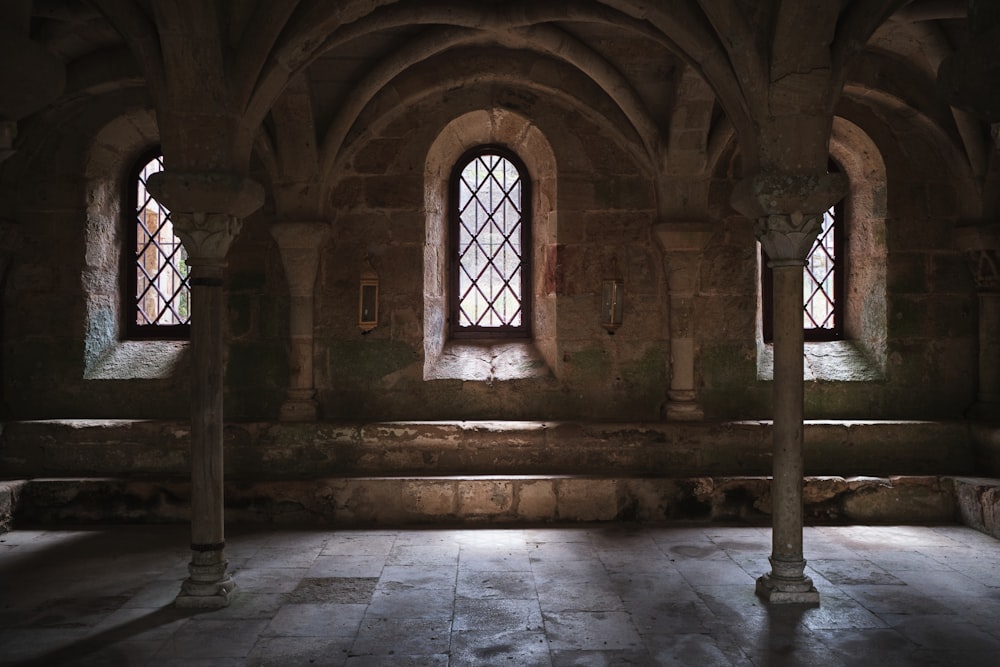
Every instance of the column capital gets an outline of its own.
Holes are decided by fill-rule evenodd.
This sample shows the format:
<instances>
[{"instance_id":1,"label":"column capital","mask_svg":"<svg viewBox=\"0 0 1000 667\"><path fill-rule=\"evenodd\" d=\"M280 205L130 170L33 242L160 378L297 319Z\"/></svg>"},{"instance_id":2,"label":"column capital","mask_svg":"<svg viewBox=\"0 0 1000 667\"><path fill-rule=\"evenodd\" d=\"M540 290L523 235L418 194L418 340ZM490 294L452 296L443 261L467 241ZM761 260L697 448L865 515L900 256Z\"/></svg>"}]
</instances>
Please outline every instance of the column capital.
<instances>
[{"instance_id":1,"label":"column capital","mask_svg":"<svg viewBox=\"0 0 1000 667\"><path fill-rule=\"evenodd\" d=\"M271 228L271 233L278 244L286 276L292 296L312 296L318 268L319 247L328 237L331 231L331 226L328 222L310 221L287 221L274 224Z\"/></svg>"},{"instance_id":2,"label":"column capital","mask_svg":"<svg viewBox=\"0 0 1000 667\"><path fill-rule=\"evenodd\" d=\"M848 189L848 180L844 174L821 172L764 170L742 180L735 186L731 196L731 205L750 220L772 215L820 215L845 195Z\"/></svg>"},{"instance_id":3,"label":"column capital","mask_svg":"<svg viewBox=\"0 0 1000 667\"><path fill-rule=\"evenodd\" d=\"M964 252L979 291L987 293L1000 293L1000 221L991 223L966 226L956 228L956 245Z\"/></svg>"},{"instance_id":4,"label":"column capital","mask_svg":"<svg viewBox=\"0 0 1000 667\"><path fill-rule=\"evenodd\" d=\"M232 243L238 235L242 226L242 221L231 214L223 213L200 213L172 212L171 215L174 231L183 244L188 255L187 262L193 268L207 269L211 267L222 267L225 263L225 258Z\"/></svg>"},{"instance_id":5,"label":"column capital","mask_svg":"<svg viewBox=\"0 0 1000 667\"><path fill-rule=\"evenodd\" d=\"M264 188L256 181L236 172L222 171L173 171L169 169L149 176L147 188L154 198L172 212L218 214L228 214L240 219L247 217L261 207L264 201Z\"/></svg>"},{"instance_id":6,"label":"column capital","mask_svg":"<svg viewBox=\"0 0 1000 667\"><path fill-rule=\"evenodd\" d=\"M847 177L838 173L798 171L781 171L772 169L763 171L742 180L735 186L731 198L732 207L755 222L755 234L767 253L773 265L803 263L822 227L822 215L846 194L848 187Z\"/></svg>"},{"instance_id":7,"label":"column capital","mask_svg":"<svg viewBox=\"0 0 1000 667\"><path fill-rule=\"evenodd\" d=\"M271 226L270 231L281 249L298 249L315 248L325 241L331 231L331 223L324 221L280 221Z\"/></svg>"},{"instance_id":8,"label":"column capital","mask_svg":"<svg viewBox=\"0 0 1000 667\"><path fill-rule=\"evenodd\" d=\"M822 228L822 213L807 215L798 212L793 214L773 214L757 218L754 224L754 234L766 252L772 267L786 265L802 266Z\"/></svg>"},{"instance_id":9,"label":"column capital","mask_svg":"<svg viewBox=\"0 0 1000 667\"><path fill-rule=\"evenodd\" d=\"M147 190L170 212L175 231L187 250L191 266L221 264L241 227L241 220L255 211L263 204L264 191L259 183L239 173L222 171L163 171L151 175L147 182Z\"/></svg>"},{"instance_id":10,"label":"column capital","mask_svg":"<svg viewBox=\"0 0 1000 667\"><path fill-rule=\"evenodd\" d=\"M713 223L700 220L665 220L653 226L654 235L664 252L681 251L702 251L717 228Z\"/></svg>"}]
</instances>

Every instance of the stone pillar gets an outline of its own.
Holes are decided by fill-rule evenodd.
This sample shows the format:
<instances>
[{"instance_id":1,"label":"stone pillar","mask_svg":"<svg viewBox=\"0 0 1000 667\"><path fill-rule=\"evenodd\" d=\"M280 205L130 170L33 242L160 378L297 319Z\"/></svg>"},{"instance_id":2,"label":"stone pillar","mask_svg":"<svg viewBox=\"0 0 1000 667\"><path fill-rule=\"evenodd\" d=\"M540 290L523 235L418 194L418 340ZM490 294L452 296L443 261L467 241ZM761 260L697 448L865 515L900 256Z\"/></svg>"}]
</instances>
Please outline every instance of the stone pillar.
<instances>
[{"instance_id":1,"label":"stone pillar","mask_svg":"<svg viewBox=\"0 0 1000 667\"><path fill-rule=\"evenodd\" d=\"M774 329L773 422L772 539L771 572L757 579L757 594L771 603L819 604L819 595L810 578L804 574L802 485L803 481L803 435L804 391L803 362L804 348L803 315L803 273L806 257L821 229L822 216L772 215L757 220L756 234L771 260L769 265L773 270L773 323Z\"/></svg>"},{"instance_id":2,"label":"stone pillar","mask_svg":"<svg viewBox=\"0 0 1000 667\"><path fill-rule=\"evenodd\" d=\"M151 176L148 183L149 192L170 211L175 232L185 247L190 273L192 315L191 334L192 367L191 480L191 559L188 578L182 584L176 603L178 607L215 608L228 606L235 583L227 571L228 563L224 554L223 380L224 364L224 274L229 247L239 232L242 218L256 210L263 202L263 190L259 184L238 174L226 172L178 172L164 171Z\"/></svg>"},{"instance_id":3,"label":"stone pillar","mask_svg":"<svg viewBox=\"0 0 1000 667\"><path fill-rule=\"evenodd\" d=\"M318 416L318 406L315 399L313 346L314 290L318 266L319 248L329 235L330 225L324 222L283 222L273 226L270 231L278 244L290 292L290 348L289 355L290 377L287 397L280 409L280 420L285 421L315 421Z\"/></svg>"},{"instance_id":4,"label":"stone pillar","mask_svg":"<svg viewBox=\"0 0 1000 667\"><path fill-rule=\"evenodd\" d=\"M972 411L974 417L1000 422L1000 223L958 228L957 233L958 245L965 253L975 280L979 297L979 357L978 400Z\"/></svg>"},{"instance_id":5,"label":"stone pillar","mask_svg":"<svg viewBox=\"0 0 1000 667\"><path fill-rule=\"evenodd\" d=\"M847 180L843 175L820 172L785 172L770 169L739 182L732 193L731 204L755 223L755 234L770 259L770 266L774 269L773 304L774 341L773 418L772 541L771 572L757 579L756 591L765 601L776 604L819 604L819 596L810 579L804 575L802 486L803 482L803 441L804 395L803 270L807 256L821 229L823 213L847 191Z\"/></svg>"},{"instance_id":6,"label":"stone pillar","mask_svg":"<svg viewBox=\"0 0 1000 667\"><path fill-rule=\"evenodd\" d=\"M712 232L710 224L703 222L674 221L657 224L654 228L654 233L666 255L670 327L670 382L665 413L665 419L679 421L702 420L704 415L702 408L697 399L695 384L695 343L693 325L693 303L698 281L701 254Z\"/></svg>"}]
</instances>

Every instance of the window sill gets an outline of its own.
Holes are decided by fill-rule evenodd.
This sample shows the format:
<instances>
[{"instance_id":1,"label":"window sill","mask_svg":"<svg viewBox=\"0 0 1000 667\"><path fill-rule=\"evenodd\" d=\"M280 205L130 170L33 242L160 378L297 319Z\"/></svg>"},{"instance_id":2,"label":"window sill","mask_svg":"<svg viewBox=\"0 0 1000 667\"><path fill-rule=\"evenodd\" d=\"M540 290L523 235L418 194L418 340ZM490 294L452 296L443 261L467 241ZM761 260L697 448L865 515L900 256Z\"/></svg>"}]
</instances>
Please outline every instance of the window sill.
<instances>
[{"instance_id":1,"label":"window sill","mask_svg":"<svg viewBox=\"0 0 1000 667\"><path fill-rule=\"evenodd\" d=\"M534 344L528 341L477 341L448 341L437 356L425 362L424 380L456 379L488 382L547 377L551 375L550 370Z\"/></svg>"},{"instance_id":2,"label":"window sill","mask_svg":"<svg viewBox=\"0 0 1000 667\"><path fill-rule=\"evenodd\" d=\"M875 365L854 341L806 342L804 346L803 373L805 381L858 382L871 382L883 379L881 373ZM758 344L757 367L758 380L773 381L773 344Z\"/></svg>"},{"instance_id":3,"label":"window sill","mask_svg":"<svg viewBox=\"0 0 1000 667\"><path fill-rule=\"evenodd\" d=\"M167 379L173 377L186 359L189 343L185 341L159 340L145 340L141 341L121 341L108 348L85 372L84 379L94 380Z\"/></svg>"}]
</instances>

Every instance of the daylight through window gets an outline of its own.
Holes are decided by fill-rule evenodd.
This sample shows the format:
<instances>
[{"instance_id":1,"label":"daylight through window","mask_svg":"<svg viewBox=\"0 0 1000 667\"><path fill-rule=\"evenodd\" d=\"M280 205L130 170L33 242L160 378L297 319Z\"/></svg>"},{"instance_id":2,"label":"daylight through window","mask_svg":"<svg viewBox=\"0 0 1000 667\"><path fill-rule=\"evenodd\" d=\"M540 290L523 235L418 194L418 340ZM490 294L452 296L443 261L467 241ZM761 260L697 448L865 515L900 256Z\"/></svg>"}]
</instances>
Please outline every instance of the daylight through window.
<instances>
[{"instance_id":1,"label":"daylight through window","mask_svg":"<svg viewBox=\"0 0 1000 667\"><path fill-rule=\"evenodd\" d=\"M147 179L153 174L163 170L162 156L158 154L150 159L143 161L134 179L135 211L135 263L133 268L134 282L131 329L139 334L162 335L173 329L186 328L190 321L190 292L185 250L173 230L169 211L152 198L146 188Z\"/></svg>"},{"instance_id":2,"label":"daylight through window","mask_svg":"<svg viewBox=\"0 0 1000 667\"><path fill-rule=\"evenodd\" d=\"M528 184L523 176L525 170L515 163L516 158L495 149L483 149L459 165L453 184L455 192L453 238L453 332L482 335L501 334L523 335L527 330L526 248L530 247L526 239L527 229L523 205Z\"/></svg>"},{"instance_id":3,"label":"daylight through window","mask_svg":"<svg viewBox=\"0 0 1000 667\"><path fill-rule=\"evenodd\" d=\"M803 292L804 302L804 329L835 330L839 324L835 306L836 302L837 252L835 245L835 208L831 207L823 216L822 229L809 254L804 270Z\"/></svg>"}]
</instances>

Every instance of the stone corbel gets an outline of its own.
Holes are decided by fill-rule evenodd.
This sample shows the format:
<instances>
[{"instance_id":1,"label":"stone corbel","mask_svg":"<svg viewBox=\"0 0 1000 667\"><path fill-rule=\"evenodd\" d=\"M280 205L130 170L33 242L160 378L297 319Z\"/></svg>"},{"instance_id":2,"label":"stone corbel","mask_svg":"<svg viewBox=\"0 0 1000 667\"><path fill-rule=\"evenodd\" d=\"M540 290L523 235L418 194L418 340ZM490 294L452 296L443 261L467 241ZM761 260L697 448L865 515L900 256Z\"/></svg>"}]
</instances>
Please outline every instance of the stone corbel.
<instances>
[{"instance_id":1,"label":"stone corbel","mask_svg":"<svg viewBox=\"0 0 1000 667\"><path fill-rule=\"evenodd\" d=\"M958 247L965 255L979 292L1000 292L1000 222L987 225L979 225L956 228L956 243Z\"/></svg>"},{"instance_id":2,"label":"stone corbel","mask_svg":"<svg viewBox=\"0 0 1000 667\"><path fill-rule=\"evenodd\" d=\"M703 409L697 400L695 384L695 340L691 329L689 307L696 290L698 269L702 252L715 230L712 224L704 221L670 221L656 224L653 229L654 235L668 259L669 267L667 283L672 330L670 337L670 383L664 417L669 420L680 421L690 421L704 419Z\"/></svg>"},{"instance_id":3,"label":"stone corbel","mask_svg":"<svg viewBox=\"0 0 1000 667\"><path fill-rule=\"evenodd\" d=\"M315 421L318 417L318 405L315 399L313 346L314 292L319 260L319 249L332 230L328 222L299 222L278 222L270 230L278 245L290 293L289 354L290 377L287 397L280 409L279 418L283 421Z\"/></svg>"},{"instance_id":4,"label":"stone corbel","mask_svg":"<svg viewBox=\"0 0 1000 667\"><path fill-rule=\"evenodd\" d=\"M1000 420L1000 223L961 227L956 230L956 245L964 252L977 287L979 303L979 358L978 401L971 411L974 416L990 420Z\"/></svg>"}]
</instances>

